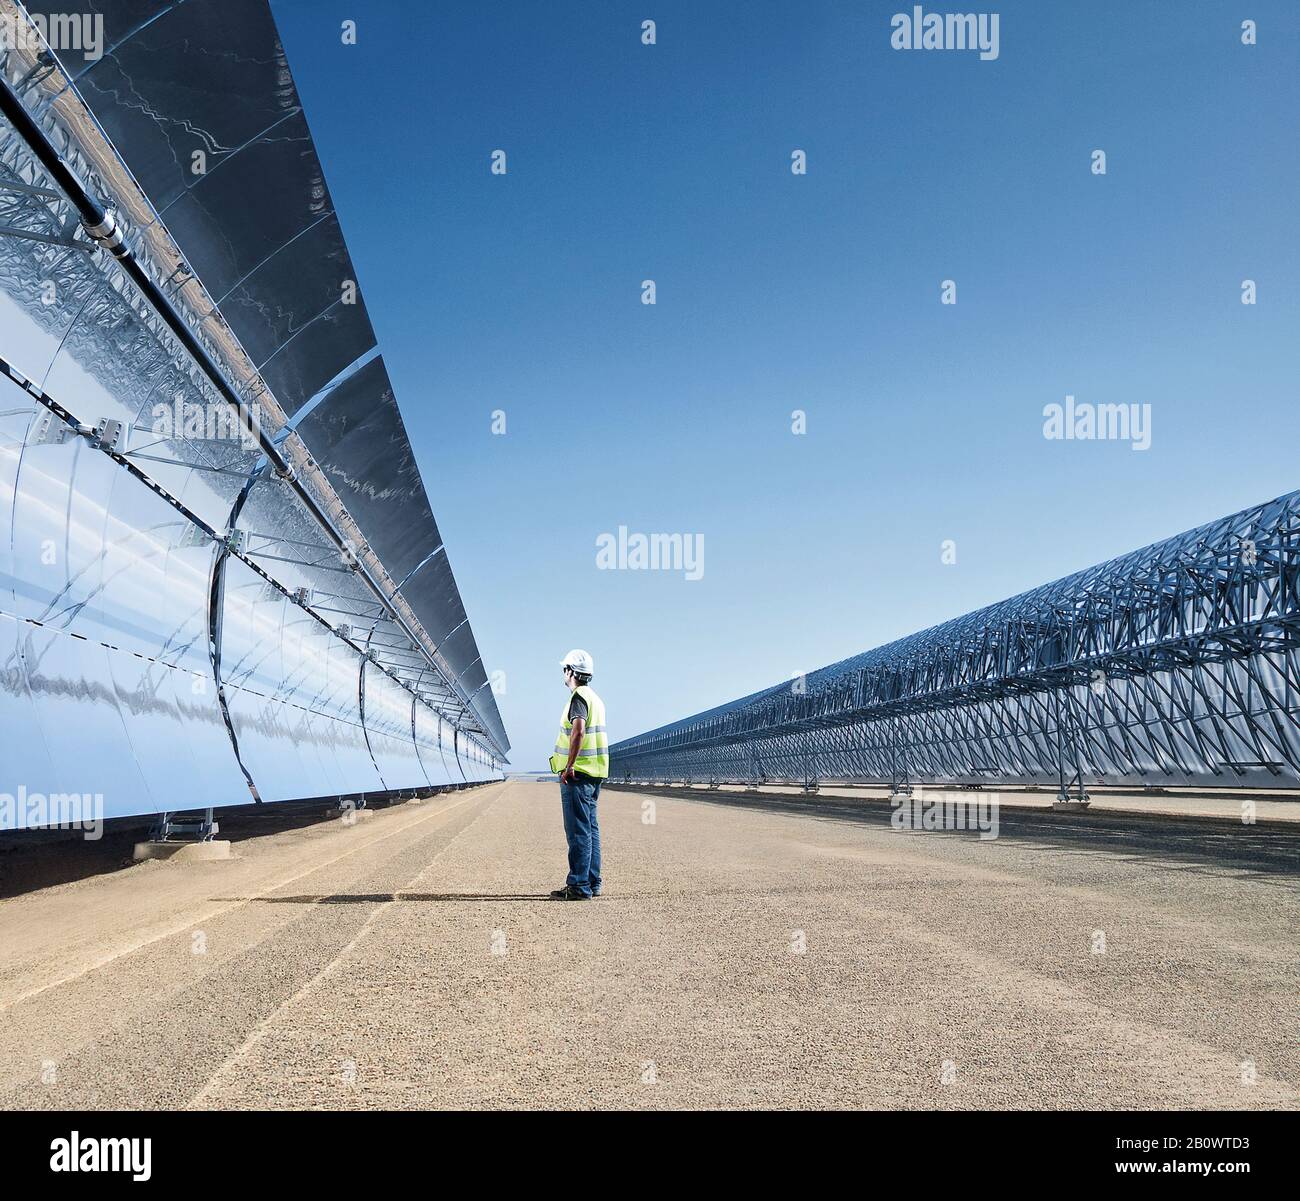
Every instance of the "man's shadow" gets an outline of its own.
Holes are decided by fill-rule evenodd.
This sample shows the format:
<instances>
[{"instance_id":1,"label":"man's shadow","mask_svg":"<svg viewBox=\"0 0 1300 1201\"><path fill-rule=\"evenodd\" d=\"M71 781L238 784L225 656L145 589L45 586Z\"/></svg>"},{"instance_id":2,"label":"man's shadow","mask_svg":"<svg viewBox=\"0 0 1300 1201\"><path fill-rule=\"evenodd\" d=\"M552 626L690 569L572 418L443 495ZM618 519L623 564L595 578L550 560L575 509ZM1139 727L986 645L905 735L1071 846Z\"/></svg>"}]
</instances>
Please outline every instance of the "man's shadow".
<instances>
[{"instance_id":1,"label":"man's shadow","mask_svg":"<svg viewBox=\"0 0 1300 1201\"><path fill-rule=\"evenodd\" d=\"M289 896L268 896L252 898L240 897L213 898L220 901L253 901L270 904L366 904L396 902L468 902L491 901L527 901L550 902L554 899L546 894L422 893L411 892L344 894L308 894Z\"/></svg>"}]
</instances>

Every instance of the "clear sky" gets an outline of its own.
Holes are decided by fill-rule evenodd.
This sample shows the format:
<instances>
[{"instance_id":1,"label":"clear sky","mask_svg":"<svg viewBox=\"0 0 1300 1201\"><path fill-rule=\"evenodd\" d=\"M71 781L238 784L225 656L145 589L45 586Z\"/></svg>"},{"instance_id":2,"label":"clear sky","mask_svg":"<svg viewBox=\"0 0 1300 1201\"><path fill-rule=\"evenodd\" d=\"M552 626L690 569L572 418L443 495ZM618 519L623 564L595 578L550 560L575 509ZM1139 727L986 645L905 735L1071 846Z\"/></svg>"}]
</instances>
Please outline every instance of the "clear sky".
<instances>
[{"instance_id":1,"label":"clear sky","mask_svg":"<svg viewBox=\"0 0 1300 1201\"><path fill-rule=\"evenodd\" d=\"M381 345L487 668L505 673L500 703L518 770L543 766L565 697L558 660L573 645L591 651L615 740L739 696L1295 488L1300 381L1300 5L1288 0L999 1L999 53L893 50L890 17L913 6L857 0L791 2L272 0L274 10ZM596 539L618 530L703 536L704 573L597 569ZM1082 404L1150 405L1150 443L1045 439L1043 409L1071 394ZM1257 21L1257 45L1240 42L1245 18ZM641 44L645 18L657 21L657 45ZM957 304L941 304L941 281L955 280ZM1241 304L1244 279L1257 281L1257 304ZM357 45L342 44L343 20L357 21ZM791 173L793 150L807 152L807 174ZM641 303L644 279L656 281L656 305ZM792 411L806 411L806 434L792 434ZM507 433L492 434L492 411L505 411ZM490 172L496 149L506 151L506 175Z\"/></svg>"}]
</instances>

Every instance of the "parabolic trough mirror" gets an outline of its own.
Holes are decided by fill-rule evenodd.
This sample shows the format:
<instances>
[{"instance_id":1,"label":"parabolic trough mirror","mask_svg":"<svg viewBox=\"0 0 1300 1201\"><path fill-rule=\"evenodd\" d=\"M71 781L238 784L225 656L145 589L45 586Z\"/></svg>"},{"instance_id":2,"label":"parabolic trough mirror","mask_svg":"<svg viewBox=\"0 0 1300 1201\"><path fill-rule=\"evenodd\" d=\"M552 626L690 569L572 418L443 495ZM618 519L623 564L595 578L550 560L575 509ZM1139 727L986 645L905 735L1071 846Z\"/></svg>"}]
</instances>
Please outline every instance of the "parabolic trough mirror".
<instances>
[{"instance_id":1,"label":"parabolic trough mirror","mask_svg":"<svg viewBox=\"0 0 1300 1201\"><path fill-rule=\"evenodd\" d=\"M5 765L0 829L55 824L59 807L94 807L103 818L281 800L394 792L499 779L509 744L414 457L272 18L264 0L241 3L237 23L220 0L114 5L97 54L52 49L36 32L42 8L0 0L0 21L29 35L5 38L0 70L0 521L0 709ZM229 54L203 53L218 25Z\"/></svg>"}]
</instances>

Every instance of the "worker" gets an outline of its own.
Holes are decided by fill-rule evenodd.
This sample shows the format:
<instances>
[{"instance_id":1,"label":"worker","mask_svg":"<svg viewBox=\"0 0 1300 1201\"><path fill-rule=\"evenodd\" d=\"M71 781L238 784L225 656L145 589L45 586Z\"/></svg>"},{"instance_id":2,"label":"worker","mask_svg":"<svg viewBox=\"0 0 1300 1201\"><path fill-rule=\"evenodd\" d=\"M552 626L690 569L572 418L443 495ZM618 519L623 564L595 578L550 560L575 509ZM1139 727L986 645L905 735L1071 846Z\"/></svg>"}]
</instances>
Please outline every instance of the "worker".
<instances>
[{"instance_id":1,"label":"worker","mask_svg":"<svg viewBox=\"0 0 1300 1201\"><path fill-rule=\"evenodd\" d=\"M584 900L600 895L602 886L600 834L597 815L597 803L601 787L610 772L604 703L589 685L595 670L592 658L585 650L574 649L561 661L565 683L570 692L561 714L561 724L549 767L560 776L563 823L568 846L569 873L564 887L549 894L555 900Z\"/></svg>"}]
</instances>

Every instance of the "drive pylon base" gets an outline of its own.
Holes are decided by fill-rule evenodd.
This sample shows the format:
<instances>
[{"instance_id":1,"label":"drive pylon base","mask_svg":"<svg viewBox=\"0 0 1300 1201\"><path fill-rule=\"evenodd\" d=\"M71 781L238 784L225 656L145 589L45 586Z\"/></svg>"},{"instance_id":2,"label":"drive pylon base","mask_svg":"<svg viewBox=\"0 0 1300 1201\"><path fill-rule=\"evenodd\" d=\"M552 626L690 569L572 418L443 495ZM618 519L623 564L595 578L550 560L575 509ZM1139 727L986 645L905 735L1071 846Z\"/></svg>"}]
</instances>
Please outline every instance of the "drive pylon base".
<instances>
[{"instance_id":1,"label":"drive pylon base","mask_svg":"<svg viewBox=\"0 0 1300 1201\"><path fill-rule=\"evenodd\" d=\"M1051 803L1054 810L1065 811L1085 811L1090 805L1090 800L1086 798L1058 798Z\"/></svg>"}]
</instances>

